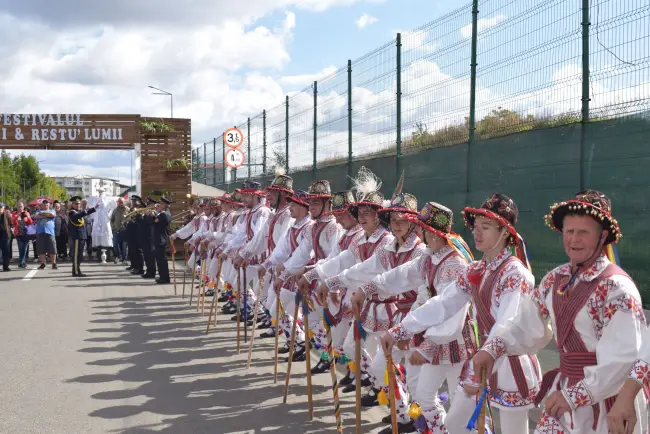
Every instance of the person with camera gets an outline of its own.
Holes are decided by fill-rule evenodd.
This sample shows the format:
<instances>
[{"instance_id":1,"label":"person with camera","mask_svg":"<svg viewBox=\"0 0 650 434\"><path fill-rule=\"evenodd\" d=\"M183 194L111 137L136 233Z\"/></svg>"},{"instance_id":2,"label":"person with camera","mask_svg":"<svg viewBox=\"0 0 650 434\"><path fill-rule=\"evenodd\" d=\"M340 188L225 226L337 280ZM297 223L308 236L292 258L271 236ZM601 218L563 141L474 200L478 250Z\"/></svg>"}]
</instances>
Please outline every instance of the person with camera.
<instances>
[{"instance_id":1,"label":"person with camera","mask_svg":"<svg viewBox=\"0 0 650 434\"><path fill-rule=\"evenodd\" d=\"M12 216L13 235L17 242L19 252L18 261L18 268L26 268L26 260L28 255L29 241L28 227L34 224L29 212L25 208L24 202L19 201L17 207Z\"/></svg>"}]
</instances>

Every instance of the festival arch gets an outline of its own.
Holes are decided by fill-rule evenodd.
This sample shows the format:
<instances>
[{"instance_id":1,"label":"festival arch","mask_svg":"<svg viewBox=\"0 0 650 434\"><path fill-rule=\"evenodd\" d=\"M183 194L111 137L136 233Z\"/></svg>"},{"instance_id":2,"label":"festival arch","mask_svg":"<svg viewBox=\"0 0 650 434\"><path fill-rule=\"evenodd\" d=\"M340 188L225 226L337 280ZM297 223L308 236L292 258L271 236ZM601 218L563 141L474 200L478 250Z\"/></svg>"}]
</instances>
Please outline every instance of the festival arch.
<instances>
[{"instance_id":1,"label":"festival arch","mask_svg":"<svg viewBox=\"0 0 650 434\"><path fill-rule=\"evenodd\" d=\"M164 195L172 200L172 218L188 208L191 194L191 123L190 119L166 118L150 118L139 115L57 114L0 114L0 149L15 150L135 150L139 168L136 174L136 190L142 197ZM182 250L182 242L176 248Z\"/></svg>"}]
</instances>

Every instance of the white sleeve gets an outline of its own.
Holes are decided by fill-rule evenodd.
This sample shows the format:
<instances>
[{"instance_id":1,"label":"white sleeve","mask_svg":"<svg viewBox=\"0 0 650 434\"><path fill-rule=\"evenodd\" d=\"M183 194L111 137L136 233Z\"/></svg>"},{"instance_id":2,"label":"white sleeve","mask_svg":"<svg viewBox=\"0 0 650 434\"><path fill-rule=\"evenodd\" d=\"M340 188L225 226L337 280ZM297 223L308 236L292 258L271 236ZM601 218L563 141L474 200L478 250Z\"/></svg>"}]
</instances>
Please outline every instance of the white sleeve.
<instances>
[{"instance_id":1,"label":"white sleeve","mask_svg":"<svg viewBox=\"0 0 650 434\"><path fill-rule=\"evenodd\" d=\"M410 339L414 335L433 327L438 327L446 321L453 317L460 310L466 308L471 296L466 281L466 271L459 278L449 283L444 287L437 287L438 295L431 298L422 306L412 311L404 318L400 324L389 331L396 340Z\"/></svg>"},{"instance_id":2,"label":"white sleeve","mask_svg":"<svg viewBox=\"0 0 650 434\"><path fill-rule=\"evenodd\" d=\"M633 379L643 386L646 392L646 399L650 402L650 327L645 330L642 343L635 362L630 373L629 378Z\"/></svg>"},{"instance_id":3,"label":"white sleeve","mask_svg":"<svg viewBox=\"0 0 650 434\"><path fill-rule=\"evenodd\" d=\"M268 234L269 227L268 222L269 212L262 210L253 228L254 237L248 242L245 245L239 253L244 260L248 260L259 255L260 255L266 251L267 247L269 232Z\"/></svg>"},{"instance_id":4,"label":"white sleeve","mask_svg":"<svg viewBox=\"0 0 650 434\"><path fill-rule=\"evenodd\" d=\"M289 259L291 250L290 249L290 233L291 232L287 231L280 240L271 254L267 260L265 261L264 265L267 270L274 266L283 263Z\"/></svg>"},{"instance_id":5,"label":"white sleeve","mask_svg":"<svg viewBox=\"0 0 650 434\"><path fill-rule=\"evenodd\" d=\"M336 256L320 263L317 263L310 275L313 279L317 277L322 281L326 279L337 275L347 268L351 267L357 263L357 260L349 248Z\"/></svg>"},{"instance_id":6,"label":"white sleeve","mask_svg":"<svg viewBox=\"0 0 650 434\"><path fill-rule=\"evenodd\" d=\"M351 267L344 270L336 276L327 278L325 282L331 292L340 292L346 288L352 291L363 286L374 278L378 274L385 272L386 270L376 251L372 256L365 261L358 263ZM378 246L378 250L384 247Z\"/></svg>"},{"instance_id":7,"label":"white sleeve","mask_svg":"<svg viewBox=\"0 0 650 434\"><path fill-rule=\"evenodd\" d=\"M190 222L180 229L176 231L175 235L179 238L184 239L184 240L192 236L192 235L195 231L194 219L193 218Z\"/></svg>"},{"instance_id":8,"label":"white sleeve","mask_svg":"<svg viewBox=\"0 0 650 434\"><path fill-rule=\"evenodd\" d=\"M496 360L505 353L513 355L535 354L546 346L553 336L548 309L543 295L553 288L555 278L552 272L546 275L538 287L534 288L524 285L520 292L512 292L502 299L498 316L500 320L492 329L489 337L484 344L482 349L490 353Z\"/></svg>"},{"instance_id":9,"label":"white sleeve","mask_svg":"<svg viewBox=\"0 0 650 434\"><path fill-rule=\"evenodd\" d=\"M419 257L378 275L363 287L367 300L374 295L378 295L381 299L407 292L426 283L425 267L432 262L430 255L423 255Z\"/></svg>"}]
</instances>

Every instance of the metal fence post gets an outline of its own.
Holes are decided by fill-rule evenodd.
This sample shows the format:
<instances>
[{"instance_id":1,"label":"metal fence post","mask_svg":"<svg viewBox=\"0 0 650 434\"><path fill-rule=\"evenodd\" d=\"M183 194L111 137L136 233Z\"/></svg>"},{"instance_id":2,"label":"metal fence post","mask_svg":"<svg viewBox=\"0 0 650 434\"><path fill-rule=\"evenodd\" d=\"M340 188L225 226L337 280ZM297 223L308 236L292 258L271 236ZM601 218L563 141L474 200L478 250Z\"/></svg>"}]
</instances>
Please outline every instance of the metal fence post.
<instances>
[{"instance_id":1,"label":"metal fence post","mask_svg":"<svg viewBox=\"0 0 650 434\"><path fill-rule=\"evenodd\" d=\"M285 155L285 172L289 174L289 97L290 96L286 95L285 100Z\"/></svg>"},{"instance_id":2,"label":"metal fence post","mask_svg":"<svg viewBox=\"0 0 650 434\"><path fill-rule=\"evenodd\" d=\"M472 13L472 28L471 51L470 76L470 101L468 125L468 145L465 170L466 172L466 205L468 201L471 186L470 183L471 161L471 151L473 143L475 139L475 129L476 86L477 62L477 43L478 21L478 0L473 0Z\"/></svg>"},{"instance_id":3,"label":"metal fence post","mask_svg":"<svg viewBox=\"0 0 650 434\"><path fill-rule=\"evenodd\" d=\"M226 146L223 142L223 132L221 135L221 154L223 155L223 159L221 163L221 171L223 179L223 183L225 186L226 182Z\"/></svg>"},{"instance_id":4,"label":"metal fence post","mask_svg":"<svg viewBox=\"0 0 650 434\"><path fill-rule=\"evenodd\" d=\"M250 116L247 120L247 146L248 146L247 150L247 154L246 158L248 159L248 177L250 180L251 176L251 152L250 131Z\"/></svg>"},{"instance_id":5,"label":"metal fence post","mask_svg":"<svg viewBox=\"0 0 650 434\"><path fill-rule=\"evenodd\" d=\"M348 156L347 167L348 175L347 182L348 188L351 188L352 179L352 160L353 152L352 129L352 64L352 60L348 59L347 73L348 113Z\"/></svg>"},{"instance_id":6,"label":"metal fence post","mask_svg":"<svg viewBox=\"0 0 650 434\"><path fill-rule=\"evenodd\" d=\"M401 89L401 49L402 45L401 40L401 33L397 33L396 40L396 179L399 179L401 170L401 161L402 151L401 146L402 142L401 135L401 98L402 94Z\"/></svg>"},{"instance_id":7,"label":"metal fence post","mask_svg":"<svg viewBox=\"0 0 650 434\"><path fill-rule=\"evenodd\" d=\"M212 186L216 187L217 183L217 177L216 158L216 138L213 138L213 181Z\"/></svg>"},{"instance_id":8,"label":"metal fence post","mask_svg":"<svg viewBox=\"0 0 650 434\"><path fill-rule=\"evenodd\" d=\"M580 192L584 189L585 177L583 160L586 130L586 126L589 121L590 115L590 47L589 43L590 31L590 19L589 0L583 0L582 3L582 90L582 105L581 109L582 113L581 120L581 135L579 155L579 169L580 173L579 188Z\"/></svg>"},{"instance_id":9,"label":"metal fence post","mask_svg":"<svg viewBox=\"0 0 650 434\"><path fill-rule=\"evenodd\" d=\"M317 99L318 94L317 85L317 81L314 81L313 86L313 166L312 164L313 177L315 177L317 166L317 108L318 104Z\"/></svg>"},{"instance_id":10,"label":"metal fence post","mask_svg":"<svg viewBox=\"0 0 650 434\"><path fill-rule=\"evenodd\" d=\"M205 142L203 145L203 153L204 157L203 162L203 168L204 166L203 175L204 181L203 183L207 185L207 160L207 156L206 151L207 147Z\"/></svg>"},{"instance_id":11,"label":"metal fence post","mask_svg":"<svg viewBox=\"0 0 650 434\"><path fill-rule=\"evenodd\" d=\"M263 128L263 134L262 138L263 144L262 142L263 148L263 160L262 162L263 174L266 174L267 170L267 154L266 149L267 151L266 134L266 110L263 110L262 114Z\"/></svg>"}]
</instances>

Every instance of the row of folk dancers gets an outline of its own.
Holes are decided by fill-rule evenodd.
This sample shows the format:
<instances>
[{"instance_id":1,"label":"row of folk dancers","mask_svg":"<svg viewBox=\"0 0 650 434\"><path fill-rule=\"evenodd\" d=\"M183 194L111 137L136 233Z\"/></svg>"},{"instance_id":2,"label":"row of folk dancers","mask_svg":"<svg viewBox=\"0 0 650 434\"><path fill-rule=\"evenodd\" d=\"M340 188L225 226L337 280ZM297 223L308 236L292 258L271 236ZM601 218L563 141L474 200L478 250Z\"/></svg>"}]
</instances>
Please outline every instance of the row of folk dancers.
<instances>
[{"instance_id":1,"label":"row of folk dancers","mask_svg":"<svg viewBox=\"0 0 650 434\"><path fill-rule=\"evenodd\" d=\"M357 392L357 433L360 428L359 408L391 403L391 414L384 419L387 433L423 432L460 434L475 429L504 434L528 434L530 408L544 406L534 433L648 434L648 400L650 396L650 339L638 289L618 263L614 246L622 234L611 212L611 202L602 192L587 190L552 206L544 222L561 234L568 262L550 271L536 286L525 243L516 228L519 211L514 201L504 194L493 194L479 208L465 207L461 216L473 235L474 249L483 255L476 261L466 242L452 230L453 211L440 203L428 202L419 209L416 197L402 191L403 177L389 200L380 192L381 180L370 171L362 167L351 190L333 193L327 180L314 180L306 191L294 190L292 177L279 173L266 188L250 180L212 205L199 204L195 218L171 237L184 239L193 252L187 261L189 271L203 277L204 294L226 303L221 310L265 331L260 338L276 338L276 375L278 353L286 353L289 373L292 362L306 361L309 386L312 375L331 372L338 429L341 425L338 389ZM553 339L558 348L561 365L543 375L536 354ZM348 368L345 377L337 381L334 369L337 363ZM318 363L311 368L310 349L321 353ZM493 407L499 410L499 427L490 416ZM450 396L438 392L446 380ZM278 336L284 336L284 346L278 350ZM362 398L361 387L369 388Z\"/></svg>"}]
</instances>

